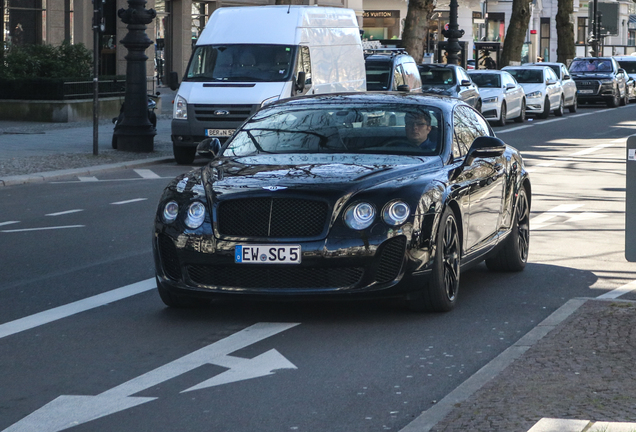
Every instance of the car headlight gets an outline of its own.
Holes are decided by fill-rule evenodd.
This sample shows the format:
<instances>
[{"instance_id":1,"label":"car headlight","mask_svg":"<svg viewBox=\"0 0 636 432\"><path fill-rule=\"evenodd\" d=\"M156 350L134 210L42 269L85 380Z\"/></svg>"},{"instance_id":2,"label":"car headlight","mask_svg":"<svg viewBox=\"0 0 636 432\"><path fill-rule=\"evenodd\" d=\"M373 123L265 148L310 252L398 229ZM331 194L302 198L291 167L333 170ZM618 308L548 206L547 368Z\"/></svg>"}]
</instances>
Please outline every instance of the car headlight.
<instances>
[{"instance_id":1,"label":"car headlight","mask_svg":"<svg viewBox=\"0 0 636 432\"><path fill-rule=\"evenodd\" d=\"M355 230L362 230L369 227L373 222L375 218L375 208L371 203L361 202L348 207L344 215L344 220L347 226Z\"/></svg>"},{"instance_id":2,"label":"car headlight","mask_svg":"<svg viewBox=\"0 0 636 432\"><path fill-rule=\"evenodd\" d=\"M403 224L406 220L410 214L410 210L409 205L402 201L394 201L385 205L382 215L383 219L387 224L395 226Z\"/></svg>"},{"instance_id":3,"label":"car headlight","mask_svg":"<svg viewBox=\"0 0 636 432\"><path fill-rule=\"evenodd\" d=\"M182 96L178 96L175 98L174 105L173 118L176 119L187 120L187 102Z\"/></svg>"},{"instance_id":4,"label":"car headlight","mask_svg":"<svg viewBox=\"0 0 636 432\"><path fill-rule=\"evenodd\" d=\"M205 218L205 206L201 202L195 201L189 206L185 222L186 226L192 229L196 229L202 225Z\"/></svg>"},{"instance_id":5,"label":"car headlight","mask_svg":"<svg viewBox=\"0 0 636 432\"><path fill-rule=\"evenodd\" d=\"M498 101L498 97L490 97L482 100L482 103L496 103Z\"/></svg>"},{"instance_id":6,"label":"car headlight","mask_svg":"<svg viewBox=\"0 0 636 432\"><path fill-rule=\"evenodd\" d=\"M541 97L542 95L541 91L534 91L536 92L532 92L526 95L527 98L532 98Z\"/></svg>"},{"instance_id":7,"label":"car headlight","mask_svg":"<svg viewBox=\"0 0 636 432\"><path fill-rule=\"evenodd\" d=\"M178 204L174 201L170 201L164 206L163 215L163 219L165 223L171 223L176 219L178 214L179 208Z\"/></svg>"}]
</instances>

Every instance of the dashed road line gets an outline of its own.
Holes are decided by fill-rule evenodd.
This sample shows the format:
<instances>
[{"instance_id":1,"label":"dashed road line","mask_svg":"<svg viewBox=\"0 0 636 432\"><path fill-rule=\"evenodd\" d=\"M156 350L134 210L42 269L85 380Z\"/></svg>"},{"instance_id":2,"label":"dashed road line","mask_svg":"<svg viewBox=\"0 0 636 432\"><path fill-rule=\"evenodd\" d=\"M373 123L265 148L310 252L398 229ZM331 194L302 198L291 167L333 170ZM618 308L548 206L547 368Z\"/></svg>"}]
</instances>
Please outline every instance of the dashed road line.
<instances>
[{"instance_id":1,"label":"dashed road line","mask_svg":"<svg viewBox=\"0 0 636 432\"><path fill-rule=\"evenodd\" d=\"M156 179L161 178L161 177L149 169L134 169L135 172L141 177L145 179Z\"/></svg>"},{"instance_id":2,"label":"dashed road line","mask_svg":"<svg viewBox=\"0 0 636 432\"><path fill-rule=\"evenodd\" d=\"M636 290L636 280L631 282L613 290L605 293L597 297L599 299L615 299L623 295L631 292Z\"/></svg>"},{"instance_id":3,"label":"dashed road line","mask_svg":"<svg viewBox=\"0 0 636 432\"><path fill-rule=\"evenodd\" d=\"M531 219L531 223L530 228L535 229L541 228L550 224L544 224L548 221L559 216L565 216L567 212L569 212L579 207L583 206L583 204L562 204L539 215Z\"/></svg>"},{"instance_id":4,"label":"dashed road line","mask_svg":"<svg viewBox=\"0 0 636 432\"><path fill-rule=\"evenodd\" d=\"M75 213L83 211L83 209L72 209L74 210L70 210L53 213L46 214L45 216L57 216Z\"/></svg>"},{"instance_id":5,"label":"dashed road line","mask_svg":"<svg viewBox=\"0 0 636 432\"><path fill-rule=\"evenodd\" d=\"M120 205L137 202L144 201L148 199L149 198L138 198L134 199L116 202L111 203L111 205Z\"/></svg>"},{"instance_id":6,"label":"dashed road line","mask_svg":"<svg viewBox=\"0 0 636 432\"><path fill-rule=\"evenodd\" d=\"M94 176L78 176L78 180L81 182L98 182L99 180Z\"/></svg>"},{"instance_id":7,"label":"dashed road line","mask_svg":"<svg viewBox=\"0 0 636 432\"><path fill-rule=\"evenodd\" d=\"M49 227L27 228L23 229L5 230L0 230L0 232L4 233L8 233L27 232L34 231L51 230L64 229L81 228L86 226L84 225L70 225L68 226L59 226Z\"/></svg>"},{"instance_id":8,"label":"dashed road line","mask_svg":"<svg viewBox=\"0 0 636 432\"><path fill-rule=\"evenodd\" d=\"M6 221L4 222L0 222L0 226L8 225L13 224L19 223L19 221Z\"/></svg>"}]
</instances>

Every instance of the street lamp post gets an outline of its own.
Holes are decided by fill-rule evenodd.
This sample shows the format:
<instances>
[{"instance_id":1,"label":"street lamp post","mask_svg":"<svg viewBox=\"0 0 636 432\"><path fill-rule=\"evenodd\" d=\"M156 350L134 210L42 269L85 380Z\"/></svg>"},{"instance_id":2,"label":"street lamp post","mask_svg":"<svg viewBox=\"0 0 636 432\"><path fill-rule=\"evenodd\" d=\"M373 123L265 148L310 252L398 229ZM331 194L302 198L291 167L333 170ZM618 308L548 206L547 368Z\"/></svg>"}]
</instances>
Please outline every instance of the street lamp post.
<instances>
[{"instance_id":1,"label":"street lamp post","mask_svg":"<svg viewBox=\"0 0 636 432\"><path fill-rule=\"evenodd\" d=\"M155 9L145 9L146 0L128 0L129 9L119 9L118 14L123 23L127 24L128 33L121 42L127 49L128 53L125 58L127 62L126 75L126 88L124 104L124 113L122 121L118 123L115 133L117 140L117 150L140 152L151 152L154 146L153 142L156 131L148 116L148 108L146 74L146 62L148 58L145 54L145 50L153 43L146 34L146 25L152 22L156 15Z\"/></svg>"},{"instance_id":2,"label":"street lamp post","mask_svg":"<svg viewBox=\"0 0 636 432\"><path fill-rule=\"evenodd\" d=\"M459 59L458 54L461 50L461 46L459 44L459 40L464 34L464 30L458 29L458 4L457 0L450 0L449 25L449 29L441 32L448 39L446 51L448 52L447 64L458 64Z\"/></svg>"},{"instance_id":3,"label":"street lamp post","mask_svg":"<svg viewBox=\"0 0 636 432\"><path fill-rule=\"evenodd\" d=\"M597 22L598 21L597 0L593 0L593 6L592 19L590 20L590 24L592 31L588 40L589 45L590 43L591 49L591 56L595 57L599 57L599 34Z\"/></svg>"}]
</instances>

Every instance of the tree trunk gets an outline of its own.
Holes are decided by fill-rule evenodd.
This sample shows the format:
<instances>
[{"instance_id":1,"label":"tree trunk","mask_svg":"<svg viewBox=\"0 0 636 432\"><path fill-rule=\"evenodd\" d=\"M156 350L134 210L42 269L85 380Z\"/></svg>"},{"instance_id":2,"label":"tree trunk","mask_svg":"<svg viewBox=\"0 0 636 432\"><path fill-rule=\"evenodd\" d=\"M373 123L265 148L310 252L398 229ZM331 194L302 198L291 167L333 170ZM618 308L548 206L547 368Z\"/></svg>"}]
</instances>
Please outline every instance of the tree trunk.
<instances>
[{"instance_id":1,"label":"tree trunk","mask_svg":"<svg viewBox=\"0 0 636 432\"><path fill-rule=\"evenodd\" d=\"M557 41L557 61L567 65L569 60L572 60L575 56L574 31L574 25L570 21L570 17L573 12L573 0L558 0L558 9L556 17Z\"/></svg>"},{"instance_id":2,"label":"tree trunk","mask_svg":"<svg viewBox=\"0 0 636 432\"><path fill-rule=\"evenodd\" d=\"M511 17L505 38L501 59L501 64L497 66L500 68L509 65L511 61L521 62L521 51L525 39L530 17L530 2L527 0L513 0Z\"/></svg>"},{"instance_id":3,"label":"tree trunk","mask_svg":"<svg viewBox=\"0 0 636 432\"><path fill-rule=\"evenodd\" d=\"M434 8L433 0L409 0L404 30L402 36L402 40L404 44L405 48L409 55L413 57L417 64L421 64L423 57L424 45L428 24L428 18L431 14Z\"/></svg>"}]
</instances>

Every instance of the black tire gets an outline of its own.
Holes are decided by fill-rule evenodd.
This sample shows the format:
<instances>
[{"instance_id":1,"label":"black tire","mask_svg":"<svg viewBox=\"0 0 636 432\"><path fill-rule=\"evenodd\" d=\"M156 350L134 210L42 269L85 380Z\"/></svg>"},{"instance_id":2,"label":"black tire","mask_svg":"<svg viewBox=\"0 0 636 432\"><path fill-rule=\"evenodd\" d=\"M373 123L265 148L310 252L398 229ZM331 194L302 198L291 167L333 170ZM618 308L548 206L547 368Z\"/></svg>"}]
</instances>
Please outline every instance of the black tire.
<instances>
[{"instance_id":1,"label":"black tire","mask_svg":"<svg viewBox=\"0 0 636 432\"><path fill-rule=\"evenodd\" d=\"M525 122L526 118L526 104L525 100L522 100L522 103L520 115L513 120L518 123L522 123Z\"/></svg>"},{"instance_id":2,"label":"black tire","mask_svg":"<svg viewBox=\"0 0 636 432\"><path fill-rule=\"evenodd\" d=\"M550 102L548 97L546 96L544 103L544 111L536 116L542 119L548 118L548 117L550 113Z\"/></svg>"},{"instance_id":3,"label":"black tire","mask_svg":"<svg viewBox=\"0 0 636 432\"><path fill-rule=\"evenodd\" d=\"M500 126L504 126L506 125L507 115L507 107L505 101L502 104L501 109L500 118L497 122L497 125Z\"/></svg>"},{"instance_id":4,"label":"black tire","mask_svg":"<svg viewBox=\"0 0 636 432\"><path fill-rule=\"evenodd\" d=\"M614 92L614 96L610 99L607 100L607 106L611 108L617 107L619 105L620 101L620 93L618 89L615 89Z\"/></svg>"},{"instance_id":5,"label":"black tire","mask_svg":"<svg viewBox=\"0 0 636 432\"><path fill-rule=\"evenodd\" d=\"M627 90L627 88L625 94L623 98L621 98L620 105L621 106L626 106L629 102L629 98Z\"/></svg>"},{"instance_id":6,"label":"black tire","mask_svg":"<svg viewBox=\"0 0 636 432\"><path fill-rule=\"evenodd\" d=\"M481 113L482 106L482 102L480 98L475 105L475 107L474 108Z\"/></svg>"},{"instance_id":7,"label":"black tire","mask_svg":"<svg viewBox=\"0 0 636 432\"><path fill-rule=\"evenodd\" d=\"M554 111L555 116L559 117L563 116L564 112L564 102L563 95L560 99L559 107L555 110Z\"/></svg>"},{"instance_id":8,"label":"black tire","mask_svg":"<svg viewBox=\"0 0 636 432\"><path fill-rule=\"evenodd\" d=\"M196 147L183 147L177 146L173 144L173 152L176 162L181 165L190 164L194 161L196 154Z\"/></svg>"},{"instance_id":9,"label":"black tire","mask_svg":"<svg viewBox=\"0 0 636 432\"><path fill-rule=\"evenodd\" d=\"M111 145L113 149L117 149L117 138L115 134L113 134L111 142Z\"/></svg>"},{"instance_id":10,"label":"black tire","mask_svg":"<svg viewBox=\"0 0 636 432\"><path fill-rule=\"evenodd\" d=\"M149 120L155 129L156 129L157 123L157 117L154 111L153 110L149 110L149 115L148 113L149 119Z\"/></svg>"},{"instance_id":11,"label":"black tire","mask_svg":"<svg viewBox=\"0 0 636 432\"><path fill-rule=\"evenodd\" d=\"M522 188L519 193L515 209L513 223L510 233L496 254L486 260L486 264L489 269L495 271L517 272L521 271L525 268L528 257L530 234L529 220L530 214L530 208L526 190Z\"/></svg>"},{"instance_id":12,"label":"black tire","mask_svg":"<svg viewBox=\"0 0 636 432\"><path fill-rule=\"evenodd\" d=\"M170 292L155 276L158 292L161 299L166 306L173 308L190 308L202 305L202 302L195 298L177 295Z\"/></svg>"},{"instance_id":13,"label":"black tire","mask_svg":"<svg viewBox=\"0 0 636 432\"><path fill-rule=\"evenodd\" d=\"M456 219L452 210L447 208L441 216L437 234L433 270L427 283L422 289L410 294L407 298L407 302L409 309L416 311L447 312L453 309L456 305L459 287L460 271L460 245L458 228Z\"/></svg>"},{"instance_id":14,"label":"black tire","mask_svg":"<svg viewBox=\"0 0 636 432\"><path fill-rule=\"evenodd\" d=\"M578 99L575 93L574 97L574 101L572 105L568 108L570 113L574 113L577 111L578 107Z\"/></svg>"}]
</instances>

